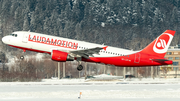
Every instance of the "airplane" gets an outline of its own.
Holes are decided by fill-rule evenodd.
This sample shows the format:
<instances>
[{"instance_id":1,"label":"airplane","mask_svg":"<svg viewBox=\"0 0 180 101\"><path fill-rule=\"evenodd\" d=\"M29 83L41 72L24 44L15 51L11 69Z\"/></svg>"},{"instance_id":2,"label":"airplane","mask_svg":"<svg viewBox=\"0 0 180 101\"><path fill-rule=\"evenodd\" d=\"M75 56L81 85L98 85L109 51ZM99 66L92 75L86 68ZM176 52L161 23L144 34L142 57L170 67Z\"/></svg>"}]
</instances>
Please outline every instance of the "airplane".
<instances>
[{"instance_id":1,"label":"airplane","mask_svg":"<svg viewBox=\"0 0 180 101\"><path fill-rule=\"evenodd\" d=\"M102 45L98 44L75 40L71 39L48 35L33 32L19 31L14 32L11 34L3 37L2 39L3 43L13 47L23 49L24 53L26 50L50 54L52 60L61 62L72 61L76 60L78 63L77 70L80 71L84 68L81 64L81 61L90 62L101 63L107 65L112 65L122 67L133 67L152 66L169 65L173 63L173 61L165 59L164 57L172 40L175 33L175 31L171 30L167 30L163 33L147 46L143 49L138 51L134 51L125 49Z\"/></svg>"}]
</instances>

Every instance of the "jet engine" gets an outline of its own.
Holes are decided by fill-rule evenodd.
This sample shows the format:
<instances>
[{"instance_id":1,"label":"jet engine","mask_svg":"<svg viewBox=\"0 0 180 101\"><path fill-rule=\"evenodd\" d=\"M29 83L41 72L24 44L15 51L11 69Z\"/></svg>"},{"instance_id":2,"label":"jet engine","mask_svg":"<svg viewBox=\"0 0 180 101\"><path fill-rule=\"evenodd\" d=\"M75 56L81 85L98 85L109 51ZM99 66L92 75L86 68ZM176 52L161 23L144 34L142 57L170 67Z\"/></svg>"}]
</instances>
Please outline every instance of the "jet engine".
<instances>
[{"instance_id":1,"label":"jet engine","mask_svg":"<svg viewBox=\"0 0 180 101\"><path fill-rule=\"evenodd\" d=\"M69 53L65 52L64 52L56 50L52 50L51 55L52 60L57 61L63 62L68 61L74 61L74 58L67 54Z\"/></svg>"}]
</instances>

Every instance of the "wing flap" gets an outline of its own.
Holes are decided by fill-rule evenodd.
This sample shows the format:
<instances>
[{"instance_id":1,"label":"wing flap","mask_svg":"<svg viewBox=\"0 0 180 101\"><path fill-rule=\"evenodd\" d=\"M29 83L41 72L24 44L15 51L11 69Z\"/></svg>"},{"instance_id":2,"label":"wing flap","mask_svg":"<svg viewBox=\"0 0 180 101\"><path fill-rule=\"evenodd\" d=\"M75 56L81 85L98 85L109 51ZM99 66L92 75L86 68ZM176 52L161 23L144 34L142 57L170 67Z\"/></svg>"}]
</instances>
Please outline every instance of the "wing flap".
<instances>
[{"instance_id":1,"label":"wing flap","mask_svg":"<svg viewBox=\"0 0 180 101\"><path fill-rule=\"evenodd\" d=\"M100 50L105 49L103 48L107 48L107 46L105 47L98 47L89 49L81 50L71 51L69 52L83 57L89 59L89 56L94 57L93 53L94 54L98 54L99 55Z\"/></svg>"}]
</instances>

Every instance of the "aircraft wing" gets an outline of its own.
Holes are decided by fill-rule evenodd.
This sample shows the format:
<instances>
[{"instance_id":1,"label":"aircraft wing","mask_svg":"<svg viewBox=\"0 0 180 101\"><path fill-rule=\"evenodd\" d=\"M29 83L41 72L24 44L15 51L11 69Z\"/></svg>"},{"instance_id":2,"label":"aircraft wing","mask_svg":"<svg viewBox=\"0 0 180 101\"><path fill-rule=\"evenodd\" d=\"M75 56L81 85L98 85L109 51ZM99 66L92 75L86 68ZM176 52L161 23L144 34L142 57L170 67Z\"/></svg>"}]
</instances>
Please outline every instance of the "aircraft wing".
<instances>
[{"instance_id":1,"label":"aircraft wing","mask_svg":"<svg viewBox=\"0 0 180 101\"><path fill-rule=\"evenodd\" d=\"M105 51L107 47L108 46L104 47L99 47L88 49L80 50L72 51L68 52L72 55L73 53L74 57L79 57L77 56L82 57L89 59L89 56L94 57L93 54L99 54L100 50L104 49Z\"/></svg>"}]
</instances>

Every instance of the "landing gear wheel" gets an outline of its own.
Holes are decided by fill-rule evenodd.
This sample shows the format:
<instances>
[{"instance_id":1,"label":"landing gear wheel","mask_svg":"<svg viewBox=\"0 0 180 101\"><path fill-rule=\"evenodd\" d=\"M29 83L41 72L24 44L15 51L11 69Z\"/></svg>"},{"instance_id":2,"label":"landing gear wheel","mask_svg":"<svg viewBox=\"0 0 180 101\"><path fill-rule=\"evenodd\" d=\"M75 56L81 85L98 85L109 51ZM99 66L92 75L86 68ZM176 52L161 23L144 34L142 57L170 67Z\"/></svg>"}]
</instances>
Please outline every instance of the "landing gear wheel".
<instances>
[{"instance_id":1,"label":"landing gear wheel","mask_svg":"<svg viewBox=\"0 0 180 101\"><path fill-rule=\"evenodd\" d=\"M24 56L21 56L20 59L23 60L24 60Z\"/></svg>"},{"instance_id":2,"label":"landing gear wheel","mask_svg":"<svg viewBox=\"0 0 180 101\"><path fill-rule=\"evenodd\" d=\"M78 71L81 71L83 68L82 64L81 66L80 64L77 68Z\"/></svg>"}]
</instances>

